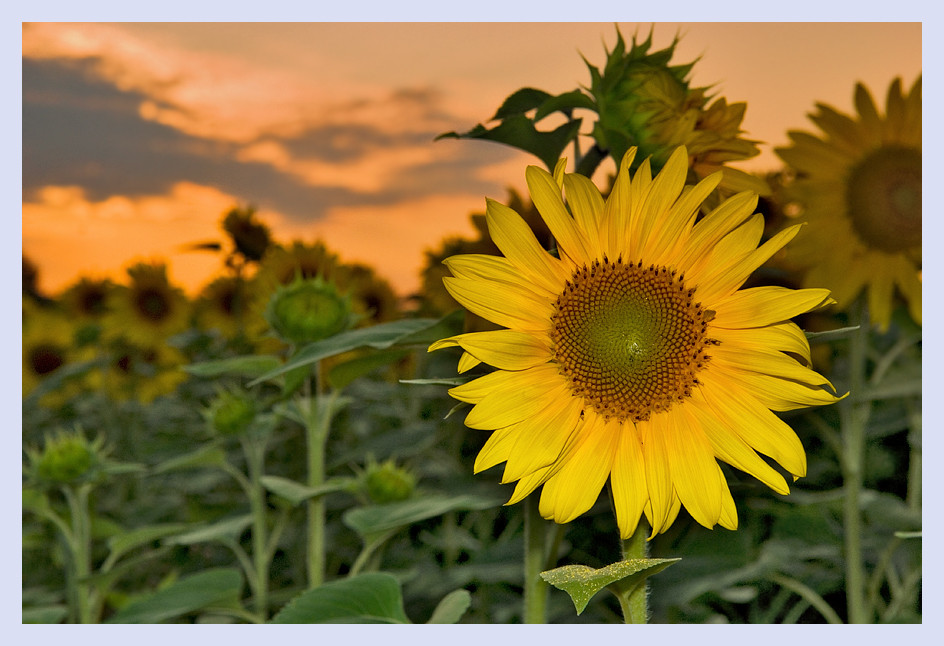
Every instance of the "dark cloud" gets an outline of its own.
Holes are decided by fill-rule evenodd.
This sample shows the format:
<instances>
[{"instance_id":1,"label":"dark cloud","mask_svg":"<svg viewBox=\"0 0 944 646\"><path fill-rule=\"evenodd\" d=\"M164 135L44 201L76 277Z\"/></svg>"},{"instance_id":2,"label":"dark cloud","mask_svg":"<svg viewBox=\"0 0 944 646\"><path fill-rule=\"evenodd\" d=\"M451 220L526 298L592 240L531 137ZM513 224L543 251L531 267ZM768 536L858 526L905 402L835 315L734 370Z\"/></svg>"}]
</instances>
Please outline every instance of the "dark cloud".
<instances>
[{"instance_id":1,"label":"dark cloud","mask_svg":"<svg viewBox=\"0 0 944 646\"><path fill-rule=\"evenodd\" d=\"M420 145L459 146L453 160L404 171L397 177L392 190L377 194L364 194L340 187L315 187L263 163L237 161L237 145L191 137L172 128L140 118L138 108L148 96L120 90L91 73L96 61L42 61L23 59L23 190L26 201L34 198L37 190L47 185L80 185L91 199L101 200L114 195L140 196L166 193L175 182L186 181L213 186L245 203L277 211L296 221L321 217L329 207L381 205L432 194L466 191L495 193L501 187L473 179L476 168L504 159L510 153L494 146L482 146L480 142L433 142L439 131L405 128L400 132L386 124L383 130L366 125L348 124L314 128L293 139L280 141L296 158L313 158L328 162L349 162L383 149ZM439 125L446 117L436 109L436 93L431 90L398 90L389 100L412 105Z\"/></svg>"}]
</instances>

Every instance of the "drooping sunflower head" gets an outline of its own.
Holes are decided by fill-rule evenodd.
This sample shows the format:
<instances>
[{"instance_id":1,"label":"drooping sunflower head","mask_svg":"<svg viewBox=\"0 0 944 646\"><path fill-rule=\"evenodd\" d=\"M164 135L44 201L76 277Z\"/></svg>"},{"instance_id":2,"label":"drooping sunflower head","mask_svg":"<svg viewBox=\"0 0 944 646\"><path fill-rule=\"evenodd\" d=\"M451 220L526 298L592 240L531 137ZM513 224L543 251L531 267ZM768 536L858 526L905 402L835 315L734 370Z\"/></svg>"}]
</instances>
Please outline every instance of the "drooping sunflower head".
<instances>
[{"instance_id":1,"label":"drooping sunflower head","mask_svg":"<svg viewBox=\"0 0 944 646\"><path fill-rule=\"evenodd\" d=\"M922 222L921 81L920 76L906 94L898 78L889 87L884 115L880 112L867 89L858 83L855 90L856 115L847 115L821 103L809 118L823 131L817 134L791 130L792 145L775 151L795 171L795 180L784 189L785 198L797 219L809 223L787 255L794 266L804 272L804 285L828 287L832 291L838 307L846 307L865 290L871 318L880 328L887 329L895 303L895 291L903 298L914 321L921 324L921 262Z\"/></svg>"},{"instance_id":2,"label":"drooping sunflower head","mask_svg":"<svg viewBox=\"0 0 944 646\"><path fill-rule=\"evenodd\" d=\"M708 88L691 88L689 77L695 62L671 66L670 62L679 41L677 37L666 49L650 52L652 34L639 44L634 37L628 52L621 34L617 32L618 39L613 51L607 52L607 61L602 71L588 63L591 76L590 91L599 116L592 132L599 145L608 151L618 164L631 146L640 152L631 171L644 159L648 159L654 172L659 171L679 145L686 146L690 159L690 180L697 181L718 170L724 171L718 189L725 195L748 189L765 196L770 190L762 179L724 165L728 162L752 158L760 153L755 141L744 139L740 127L746 108L745 102L729 104L724 98L709 99Z\"/></svg>"},{"instance_id":3,"label":"drooping sunflower head","mask_svg":"<svg viewBox=\"0 0 944 646\"><path fill-rule=\"evenodd\" d=\"M830 383L810 368L809 344L790 318L830 302L827 289L741 288L748 276L788 242L800 227L794 226L762 243L764 218L754 212L758 196L746 192L733 196L698 220L701 205L722 179L718 172L687 188L688 151L680 146L655 178L646 159L631 176L634 148L622 160L615 185L606 200L587 177L565 174L559 163L553 176L534 166L526 174L532 199L556 240L556 255L543 249L522 219L510 208L488 200L486 216L491 237L504 256L465 254L444 261L452 275L443 280L451 295L467 309L505 329L460 334L434 343L430 348L461 347L460 373L488 363L494 370L450 390L452 397L474 405L464 421L471 428L494 431L475 461L476 473L505 462L503 482L518 481L509 505L543 485L539 506L542 516L565 524L590 508L609 479L622 536L629 537L644 513L656 535L671 525L683 505L702 526L737 527L737 513L717 458L751 474L781 494L789 491L783 476L759 456L764 453L795 478L805 474L805 453L795 433L774 412L837 401Z\"/></svg>"},{"instance_id":4,"label":"drooping sunflower head","mask_svg":"<svg viewBox=\"0 0 944 646\"><path fill-rule=\"evenodd\" d=\"M108 311L103 320L104 331L107 338L124 338L133 343L148 345L184 330L188 326L190 317L190 305L183 291L170 283L163 263L138 263L126 269L130 279L128 285L116 287L108 298Z\"/></svg>"},{"instance_id":5,"label":"drooping sunflower head","mask_svg":"<svg viewBox=\"0 0 944 646\"><path fill-rule=\"evenodd\" d=\"M258 262L263 256L271 243L271 235L268 227L255 218L255 209L251 207L242 209L237 207L230 210L225 216L222 225L225 232L231 237L235 251L243 256L246 260Z\"/></svg>"}]
</instances>

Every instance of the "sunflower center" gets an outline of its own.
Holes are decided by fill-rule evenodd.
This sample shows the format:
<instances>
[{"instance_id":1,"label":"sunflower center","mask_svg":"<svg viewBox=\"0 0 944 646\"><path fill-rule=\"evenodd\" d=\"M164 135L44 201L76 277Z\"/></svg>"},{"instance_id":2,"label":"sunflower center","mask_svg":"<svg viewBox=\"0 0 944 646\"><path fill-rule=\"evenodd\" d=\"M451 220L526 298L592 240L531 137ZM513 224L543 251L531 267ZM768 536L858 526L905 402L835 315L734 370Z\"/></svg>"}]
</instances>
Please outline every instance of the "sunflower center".
<instances>
[{"instance_id":1,"label":"sunflower center","mask_svg":"<svg viewBox=\"0 0 944 646\"><path fill-rule=\"evenodd\" d=\"M168 298L161 290L157 289L146 288L140 290L136 298L136 303L138 311L145 317L155 322L159 322L170 314L170 304Z\"/></svg>"},{"instance_id":2,"label":"sunflower center","mask_svg":"<svg viewBox=\"0 0 944 646\"><path fill-rule=\"evenodd\" d=\"M647 420L653 412L665 411L688 396L698 382L696 375L709 358L705 348L714 341L706 337L707 323L714 314L693 301L694 290L685 287L681 276L665 267L610 261L606 258L576 270L557 300L551 332L555 358L563 375L569 380L574 394L581 397L603 417L637 421Z\"/></svg>"},{"instance_id":3,"label":"sunflower center","mask_svg":"<svg viewBox=\"0 0 944 646\"><path fill-rule=\"evenodd\" d=\"M35 374L42 376L52 373L64 364L64 359L62 351L60 348L51 344L41 344L32 349L29 354L29 362Z\"/></svg>"},{"instance_id":4,"label":"sunflower center","mask_svg":"<svg viewBox=\"0 0 944 646\"><path fill-rule=\"evenodd\" d=\"M901 146L883 146L870 154L852 169L847 189L847 201L854 228L863 241L875 248L894 253L919 245L921 241L922 206L921 201L921 178L922 164L921 153L918 149Z\"/></svg>"}]
</instances>

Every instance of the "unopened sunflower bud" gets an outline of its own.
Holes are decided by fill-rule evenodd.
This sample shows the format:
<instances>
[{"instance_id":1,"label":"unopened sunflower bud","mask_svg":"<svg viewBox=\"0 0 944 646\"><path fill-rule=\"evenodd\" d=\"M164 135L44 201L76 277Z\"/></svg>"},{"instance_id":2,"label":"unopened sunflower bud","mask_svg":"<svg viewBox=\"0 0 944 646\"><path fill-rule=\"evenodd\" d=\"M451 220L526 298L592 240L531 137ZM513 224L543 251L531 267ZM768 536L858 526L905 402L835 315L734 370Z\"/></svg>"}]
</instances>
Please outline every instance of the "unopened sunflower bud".
<instances>
[{"instance_id":1,"label":"unopened sunflower bud","mask_svg":"<svg viewBox=\"0 0 944 646\"><path fill-rule=\"evenodd\" d=\"M64 484L77 481L88 475L91 471L95 463L96 447L92 444L80 433L67 433L61 432L46 438L44 448L41 453L33 455L35 473L40 479L52 484Z\"/></svg>"},{"instance_id":2,"label":"unopened sunflower bud","mask_svg":"<svg viewBox=\"0 0 944 646\"><path fill-rule=\"evenodd\" d=\"M296 344L311 343L331 336L346 329L352 321L351 306L348 298L341 295L333 284L324 282L319 276L313 279L297 279L288 285L279 287L270 299L264 316L271 327L283 340Z\"/></svg>"},{"instance_id":3,"label":"unopened sunflower bud","mask_svg":"<svg viewBox=\"0 0 944 646\"><path fill-rule=\"evenodd\" d=\"M412 495L416 482L415 476L409 471L404 468L396 466L392 459L379 464L371 461L367 466L364 478L367 495L373 503L381 504L406 500Z\"/></svg>"},{"instance_id":4,"label":"unopened sunflower bud","mask_svg":"<svg viewBox=\"0 0 944 646\"><path fill-rule=\"evenodd\" d=\"M229 391L221 391L210 407L208 417L212 430L224 436L238 436L247 430L255 418L257 411L255 401L246 395Z\"/></svg>"}]
</instances>

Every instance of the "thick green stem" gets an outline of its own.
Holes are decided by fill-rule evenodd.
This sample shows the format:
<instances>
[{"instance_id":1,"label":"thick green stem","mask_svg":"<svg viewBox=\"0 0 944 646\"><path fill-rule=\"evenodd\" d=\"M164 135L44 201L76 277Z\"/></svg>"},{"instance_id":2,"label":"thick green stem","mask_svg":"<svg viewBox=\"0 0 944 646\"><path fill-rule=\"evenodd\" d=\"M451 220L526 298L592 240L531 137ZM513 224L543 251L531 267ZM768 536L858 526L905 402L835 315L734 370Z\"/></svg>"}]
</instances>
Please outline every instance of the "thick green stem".
<instances>
[{"instance_id":1,"label":"thick green stem","mask_svg":"<svg viewBox=\"0 0 944 646\"><path fill-rule=\"evenodd\" d=\"M870 332L868 315L864 303L861 298L852 308L852 325L858 325L858 329L851 336L849 349L850 371L850 395L842 406L842 436L844 449L841 464L844 482L843 518L844 522L847 611L849 623L865 623L870 621L869 612L866 606L866 580L863 561L861 540L862 526L860 508L860 495L863 483L863 471L865 455L865 433L870 414L870 401L864 392L866 384L867 356Z\"/></svg>"},{"instance_id":2,"label":"thick green stem","mask_svg":"<svg viewBox=\"0 0 944 646\"><path fill-rule=\"evenodd\" d=\"M524 563L524 606L523 621L527 624L541 624L546 623L546 608L548 585L540 576L546 565L546 525L540 515L538 507L538 496L532 494L525 498L523 503L524 509L524 536L525 540Z\"/></svg>"},{"instance_id":3,"label":"thick green stem","mask_svg":"<svg viewBox=\"0 0 944 646\"><path fill-rule=\"evenodd\" d=\"M67 577L70 601L76 623L92 624L91 609L91 589L88 583L83 581L91 572L91 521L89 505L90 484L75 486L65 486L63 490L69 507L72 524L71 536L65 536L70 554L69 565L71 569Z\"/></svg>"},{"instance_id":4,"label":"thick green stem","mask_svg":"<svg viewBox=\"0 0 944 646\"><path fill-rule=\"evenodd\" d=\"M325 455L327 439L334 408L336 393L327 399L321 396L320 378L316 381L315 393L311 392L311 380L309 379L306 386L308 403L306 422L306 433L308 465L308 486L315 488L325 483ZM309 588L317 587L324 582L325 574L325 503L322 495L309 500L307 504L308 524L307 560ZM321 366L317 364L314 369L317 375Z\"/></svg>"},{"instance_id":5,"label":"thick green stem","mask_svg":"<svg viewBox=\"0 0 944 646\"><path fill-rule=\"evenodd\" d=\"M623 614L625 623L638 624L645 624L648 620L648 576L639 585L627 590L622 590L617 594ZM633 535L628 540L623 542L622 553L624 560L637 559L645 559L649 557L648 543L646 539L649 529L646 523L641 519Z\"/></svg>"},{"instance_id":6,"label":"thick green stem","mask_svg":"<svg viewBox=\"0 0 944 646\"><path fill-rule=\"evenodd\" d=\"M268 618L269 554L267 539L267 515L264 490L261 479L264 474L264 458L265 446L249 439L244 445L249 475L249 490L250 506L253 519L252 544L252 559L254 576L256 580L255 591L255 600L256 611L263 622Z\"/></svg>"}]
</instances>

